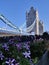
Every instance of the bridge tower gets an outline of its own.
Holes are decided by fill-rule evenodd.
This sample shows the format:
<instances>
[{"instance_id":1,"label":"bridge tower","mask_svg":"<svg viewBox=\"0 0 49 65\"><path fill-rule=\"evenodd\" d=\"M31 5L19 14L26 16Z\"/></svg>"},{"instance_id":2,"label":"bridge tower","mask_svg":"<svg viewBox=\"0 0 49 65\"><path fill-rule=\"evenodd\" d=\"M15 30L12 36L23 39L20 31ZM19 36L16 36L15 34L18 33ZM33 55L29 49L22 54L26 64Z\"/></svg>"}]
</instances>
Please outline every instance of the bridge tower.
<instances>
[{"instance_id":1,"label":"bridge tower","mask_svg":"<svg viewBox=\"0 0 49 65\"><path fill-rule=\"evenodd\" d=\"M38 11L36 10L32 7L31 7L29 12L26 12L26 30L28 33L32 33L33 32L37 35L42 35L43 33L43 25L39 19ZM34 24L34 22L35 22L35 23Z\"/></svg>"}]
</instances>

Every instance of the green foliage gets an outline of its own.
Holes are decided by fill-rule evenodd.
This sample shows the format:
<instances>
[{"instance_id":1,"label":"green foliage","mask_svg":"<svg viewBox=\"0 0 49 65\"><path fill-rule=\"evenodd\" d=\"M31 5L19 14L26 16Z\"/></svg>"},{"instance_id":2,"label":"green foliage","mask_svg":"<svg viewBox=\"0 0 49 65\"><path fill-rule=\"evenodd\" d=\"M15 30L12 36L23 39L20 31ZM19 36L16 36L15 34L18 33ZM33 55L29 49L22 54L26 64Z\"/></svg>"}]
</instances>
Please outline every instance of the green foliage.
<instances>
[{"instance_id":1,"label":"green foliage","mask_svg":"<svg viewBox=\"0 0 49 65\"><path fill-rule=\"evenodd\" d=\"M29 60L24 58L21 58L20 65L30 65Z\"/></svg>"},{"instance_id":2,"label":"green foliage","mask_svg":"<svg viewBox=\"0 0 49 65\"><path fill-rule=\"evenodd\" d=\"M37 57L33 59L34 64L36 64L38 61L38 57Z\"/></svg>"},{"instance_id":3,"label":"green foliage","mask_svg":"<svg viewBox=\"0 0 49 65\"><path fill-rule=\"evenodd\" d=\"M34 60L34 63L36 63L41 57L45 51L45 42L43 41L39 43L32 43L30 46L31 56Z\"/></svg>"}]
</instances>

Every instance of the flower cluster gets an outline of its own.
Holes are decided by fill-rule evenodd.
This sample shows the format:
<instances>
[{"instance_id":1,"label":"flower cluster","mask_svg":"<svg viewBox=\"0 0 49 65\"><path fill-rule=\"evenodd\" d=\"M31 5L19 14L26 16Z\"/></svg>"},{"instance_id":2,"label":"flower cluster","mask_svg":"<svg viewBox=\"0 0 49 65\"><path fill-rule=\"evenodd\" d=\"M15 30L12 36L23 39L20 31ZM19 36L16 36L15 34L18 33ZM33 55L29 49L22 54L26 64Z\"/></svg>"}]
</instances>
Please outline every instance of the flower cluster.
<instances>
[{"instance_id":1,"label":"flower cluster","mask_svg":"<svg viewBox=\"0 0 49 65\"><path fill-rule=\"evenodd\" d=\"M29 62L31 58L30 53L31 55L30 48L30 44L29 46L30 42L28 41L26 42L17 42L16 37L14 41L14 39L10 39L7 43L1 43L0 46L0 61L1 59L0 65L4 64L5 65L25 65L23 64L27 65L30 65L30 62ZM25 59L26 62L24 62ZM18 40L20 41L20 39Z\"/></svg>"},{"instance_id":2,"label":"flower cluster","mask_svg":"<svg viewBox=\"0 0 49 65\"><path fill-rule=\"evenodd\" d=\"M19 63L17 63L15 59L9 58L8 58L5 63L7 65L19 65Z\"/></svg>"},{"instance_id":3,"label":"flower cluster","mask_svg":"<svg viewBox=\"0 0 49 65\"><path fill-rule=\"evenodd\" d=\"M0 50L0 60L3 60L4 56Z\"/></svg>"}]
</instances>

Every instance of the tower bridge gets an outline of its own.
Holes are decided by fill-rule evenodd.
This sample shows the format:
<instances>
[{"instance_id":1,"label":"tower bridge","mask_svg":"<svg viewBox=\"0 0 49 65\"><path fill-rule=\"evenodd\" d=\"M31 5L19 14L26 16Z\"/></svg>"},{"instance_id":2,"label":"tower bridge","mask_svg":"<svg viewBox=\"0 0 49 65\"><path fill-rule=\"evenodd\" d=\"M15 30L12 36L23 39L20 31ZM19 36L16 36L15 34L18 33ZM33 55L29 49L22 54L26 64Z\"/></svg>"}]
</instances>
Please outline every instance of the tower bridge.
<instances>
[{"instance_id":1,"label":"tower bridge","mask_svg":"<svg viewBox=\"0 0 49 65\"><path fill-rule=\"evenodd\" d=\"M0 28L0 36L9 36L22 35L32 35L32 31L33 32L38 35L44 34L43 33L43 23L41 23L40 19L39 21L38 11L36 9L35 11L33 7L32 6L29 12L26 12L26 22L21 26L20 27L20 28L16 26L10 21L6 18L4 18L6 17L0 14L0 20L2 20L5 24L14 29L15 30L9 30L2 28Z\"/></svg>"},{"instance_id":2,"label":"tower bridge","mask_svg":"<svg viewBox=\"0 0 49 65\"><path fill-rule=\"evenodd\" d=\"M27 32L32 33L33 32L38 35L42 35L43 33L43 23L40 21L38 13L38 10L36 10L32 7L31 7L29 12L26 12L26 25L27 29L26 27Z\"/></svg>"}]
</instances>

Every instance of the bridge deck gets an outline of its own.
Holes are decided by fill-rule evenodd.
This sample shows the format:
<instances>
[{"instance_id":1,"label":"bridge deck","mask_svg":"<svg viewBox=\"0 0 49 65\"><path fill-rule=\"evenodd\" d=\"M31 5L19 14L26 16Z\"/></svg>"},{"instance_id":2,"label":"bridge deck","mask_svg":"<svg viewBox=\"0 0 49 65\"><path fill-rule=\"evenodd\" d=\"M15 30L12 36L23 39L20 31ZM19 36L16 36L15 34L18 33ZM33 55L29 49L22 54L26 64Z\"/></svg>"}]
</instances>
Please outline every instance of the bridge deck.
<instances>
[{"instance_id":1,"label":"bridge deck","mask_svg":"<svg viewBox=\"0 0 49 65\"><path fill-rule=\"evenodd\" d=\"M19 36L21 34L16 34L4 33L0 33L0 37L7 36Z\"/></svg>"}]
</instances>

